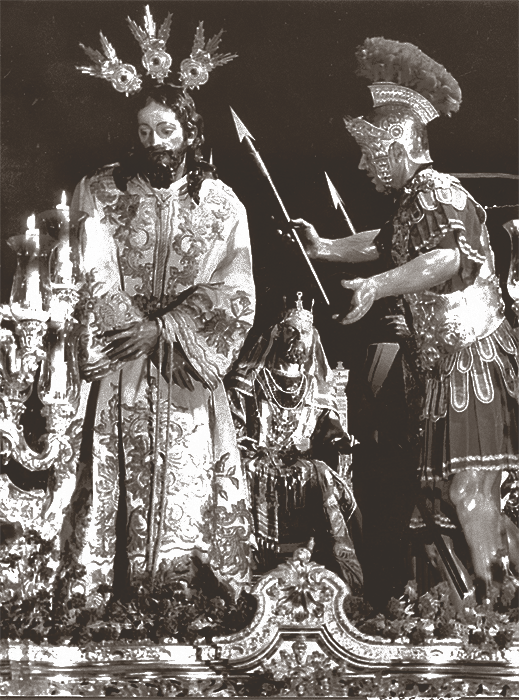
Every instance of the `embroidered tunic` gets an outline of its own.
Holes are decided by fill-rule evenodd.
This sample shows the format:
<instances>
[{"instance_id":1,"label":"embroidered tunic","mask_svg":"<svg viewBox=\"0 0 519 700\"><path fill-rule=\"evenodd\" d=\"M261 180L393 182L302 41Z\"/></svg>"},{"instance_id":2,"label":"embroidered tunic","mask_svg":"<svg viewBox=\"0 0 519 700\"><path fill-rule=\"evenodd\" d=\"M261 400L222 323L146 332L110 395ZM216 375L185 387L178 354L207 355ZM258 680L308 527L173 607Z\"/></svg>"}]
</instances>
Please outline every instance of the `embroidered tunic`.
<instances>
[{"instance_id":1,"label":"embroidered tunic","mask_svg":"<svg viewBox=\"0 0 519 700\"><path fill-rule=\"evenodd\" d=\"M440 248L459 248L461 262L458 273L445 283L423 292L404 295L411 309L415 336L419 347L421 364L428 374L424 407L425 441L422 457L423 476L426 480L434 476L446 478L464 468L516 470L519 463L517 420L517 340L504 316L504 306L494 268L494 260L485 223L485 212L455 178L428 167L419 171L401 193L396 214L388 227L379 234L377 245L392 267L399 266L428 251Z\"/></svg>"},{"instance_id":2,"label":"embroidered tunic","mask_svg":"<svg viewBox=\"0 0 519 700\"><path fill-rule=\"evenodd\" d=\"M86 282L78 311L85 326L81 362L86 368L104 355L98 334L144 318L158 318L163 330L158 349L149 357L112 365L110 375L84 388L85 431L83 448L76 495L68 517L74 524L67 543L74 561L86 567L86 593L92 597L99 584L112 584L116 553L116 521L122 505L126 525L123 547L132 579L171 565L194 552L210 563L217 575L238 593L249 580L252 530L247 489L222 379L234 361L253 322L255 298L246 210L229 188L219 180L204 180L198 205L188 196L185 177L166 190L156 190L137 177L129 182L125 193L115 188L111 165L84 181L76 189L72 207L89 215L83 227L82 250ZM176 350L184 357L193 377L193 390L176 382L171 357Z\"/></svg>"}]
</instances>

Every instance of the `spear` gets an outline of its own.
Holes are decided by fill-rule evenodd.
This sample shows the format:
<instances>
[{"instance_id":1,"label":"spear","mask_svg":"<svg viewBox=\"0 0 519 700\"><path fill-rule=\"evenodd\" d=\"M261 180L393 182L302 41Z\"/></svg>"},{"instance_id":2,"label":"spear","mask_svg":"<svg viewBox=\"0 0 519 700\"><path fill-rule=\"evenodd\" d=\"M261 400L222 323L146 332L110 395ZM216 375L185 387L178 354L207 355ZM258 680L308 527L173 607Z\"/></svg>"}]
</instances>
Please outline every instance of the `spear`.
<instances>
[{"instance_id":1,"label":"spear","mask_svg":"<svg viewBox=\"0 0 519 700\"><path fill-rule=\"evenodd\" d=\"M356 232L350 219L345 209L345 207L341 197L325 171L325 175L331 196L333 204L336 209L340 209L352 233L355 234Z\"/></svg>"},{"instance_id":2,"label":"spear","mask_svg":"<svg viewBox=\"0 0 519 700\"><path fill-rule=\"evenodd\" d=\"M263 176L267 179L274 194L288 223L292 221L279 195L267 169L260 155L252 143L253 137L239 118L232 108L230 108L233 117L240 142L244 140L259 169ZM298 245L317 284L327 305L330 305L329 300L302 243L294 229L292 227L292 235Z\"/></svg>"}]
</instances>

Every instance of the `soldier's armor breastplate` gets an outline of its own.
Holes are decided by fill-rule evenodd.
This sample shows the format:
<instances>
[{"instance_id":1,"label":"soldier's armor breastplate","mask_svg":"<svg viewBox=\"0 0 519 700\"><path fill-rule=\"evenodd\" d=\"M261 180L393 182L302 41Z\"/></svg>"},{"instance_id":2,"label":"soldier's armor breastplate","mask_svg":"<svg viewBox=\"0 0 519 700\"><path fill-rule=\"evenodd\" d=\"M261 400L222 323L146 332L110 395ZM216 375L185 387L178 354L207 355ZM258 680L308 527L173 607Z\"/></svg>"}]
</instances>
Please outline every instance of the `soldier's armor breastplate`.
<instances>
[{"instance_id":1,"label":"soldier's armor breastplate","mask_svg":"<svg viewBox=\"0 0 519 700\"><path fill-rule=\"evenodd\" d=\"M422 358L427 366L432 366L441 354L455 352L494 332L501 324L505 318L497 278L485 279L478 278L470 287L447 294L440 294L429 291L406 296L413 314L413 321Z\"/></svg>"},{"instance_id":2,"label":"soldier's armor breastplate","mask_svg":"<svg viewBox=\"0 0 519 700\"><path fill-rule=\"evenodd\" d=\"M398 266L441 246L446 236L454 234L460 257L460 269L453 279L430 290L404 295L412 312L415 335L424 369L433 369L442 356L457 352L496 331L505 318L499 282L495 274L493 256L485 224L486 213L455 178L428 168L418 173L404 189L398 211L392 222L393 232L391 252L392 264Z\"/></svg>"}]
</instances>

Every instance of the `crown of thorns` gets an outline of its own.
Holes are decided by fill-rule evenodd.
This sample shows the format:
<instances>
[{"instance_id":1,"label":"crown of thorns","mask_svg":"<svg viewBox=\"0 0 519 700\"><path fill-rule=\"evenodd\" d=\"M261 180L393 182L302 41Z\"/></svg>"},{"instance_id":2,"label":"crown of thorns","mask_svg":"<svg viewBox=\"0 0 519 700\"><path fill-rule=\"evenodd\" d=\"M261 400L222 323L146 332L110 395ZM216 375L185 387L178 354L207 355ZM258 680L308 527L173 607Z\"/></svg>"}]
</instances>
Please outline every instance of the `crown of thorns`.
<instances>
[{"instance_id":1,"label":"crown of thorns","mask_svg":"<svg viewBox=\"0 0 519 700\"><path fill-rule=\"evenodd\" d=\"M127 20L131 31L143 51L142 64L148 74L161 85L170 72L172 58L165 48L170 33L172 14L168 14L158 30L148 6L145 6L144 24L142 28L128 16ZM236 58L237 54L216 54L224 30L222 30L206 42L204 34L203 22L199 22L196 32L192 50L190 56L181 62L179 74L181 85L185 90L197 89L208 81L209 73L218 66L223 65ZM116 51L101 31L100 34L102 52L80 44L81 47L92 61L94 65L77 67L81 72L109 81L118 92L124 92L127 96L139 92L142 87L142 80L135 67L129 63L124 63L116 56Z\"/></svg>"}]
</instances>

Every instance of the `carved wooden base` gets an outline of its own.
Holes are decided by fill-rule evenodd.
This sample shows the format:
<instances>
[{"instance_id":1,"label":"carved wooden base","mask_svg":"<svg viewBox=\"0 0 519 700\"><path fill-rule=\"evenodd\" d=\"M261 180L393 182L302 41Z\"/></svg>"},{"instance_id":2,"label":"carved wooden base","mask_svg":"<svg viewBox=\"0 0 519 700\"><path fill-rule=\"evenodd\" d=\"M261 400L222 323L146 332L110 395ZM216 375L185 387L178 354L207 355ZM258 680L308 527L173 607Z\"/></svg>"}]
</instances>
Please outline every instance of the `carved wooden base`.
<instances>
[{"instance_id":1,"label":"carved wooden base","mask_svg":"<svg viewBox=\"0 0 519 700\"><path fill-rule=\"evenodd\" d=\"M173 696L183 694L207 696L258 695L371 695L380 696L398 690L401 697L420 697L420 688L434 686L440 693L461 696L472 694L511 696L519 694L519 640L515 640L509 649L493 652L464 648L459 640L436 641L419 646L397 643L363 634L352 625L344 611L344 603L350 593L345 583L333 573L311 561L311 552L303 548L296 551L292 560L260 578L253 591L258 600L258 609L251 625L238 633L196 646L169 644L103 643L82 648L67 646L41 646L19 642L2 641L2 694L69 695L117 694Z\"/></svg>"}]
</instances>

